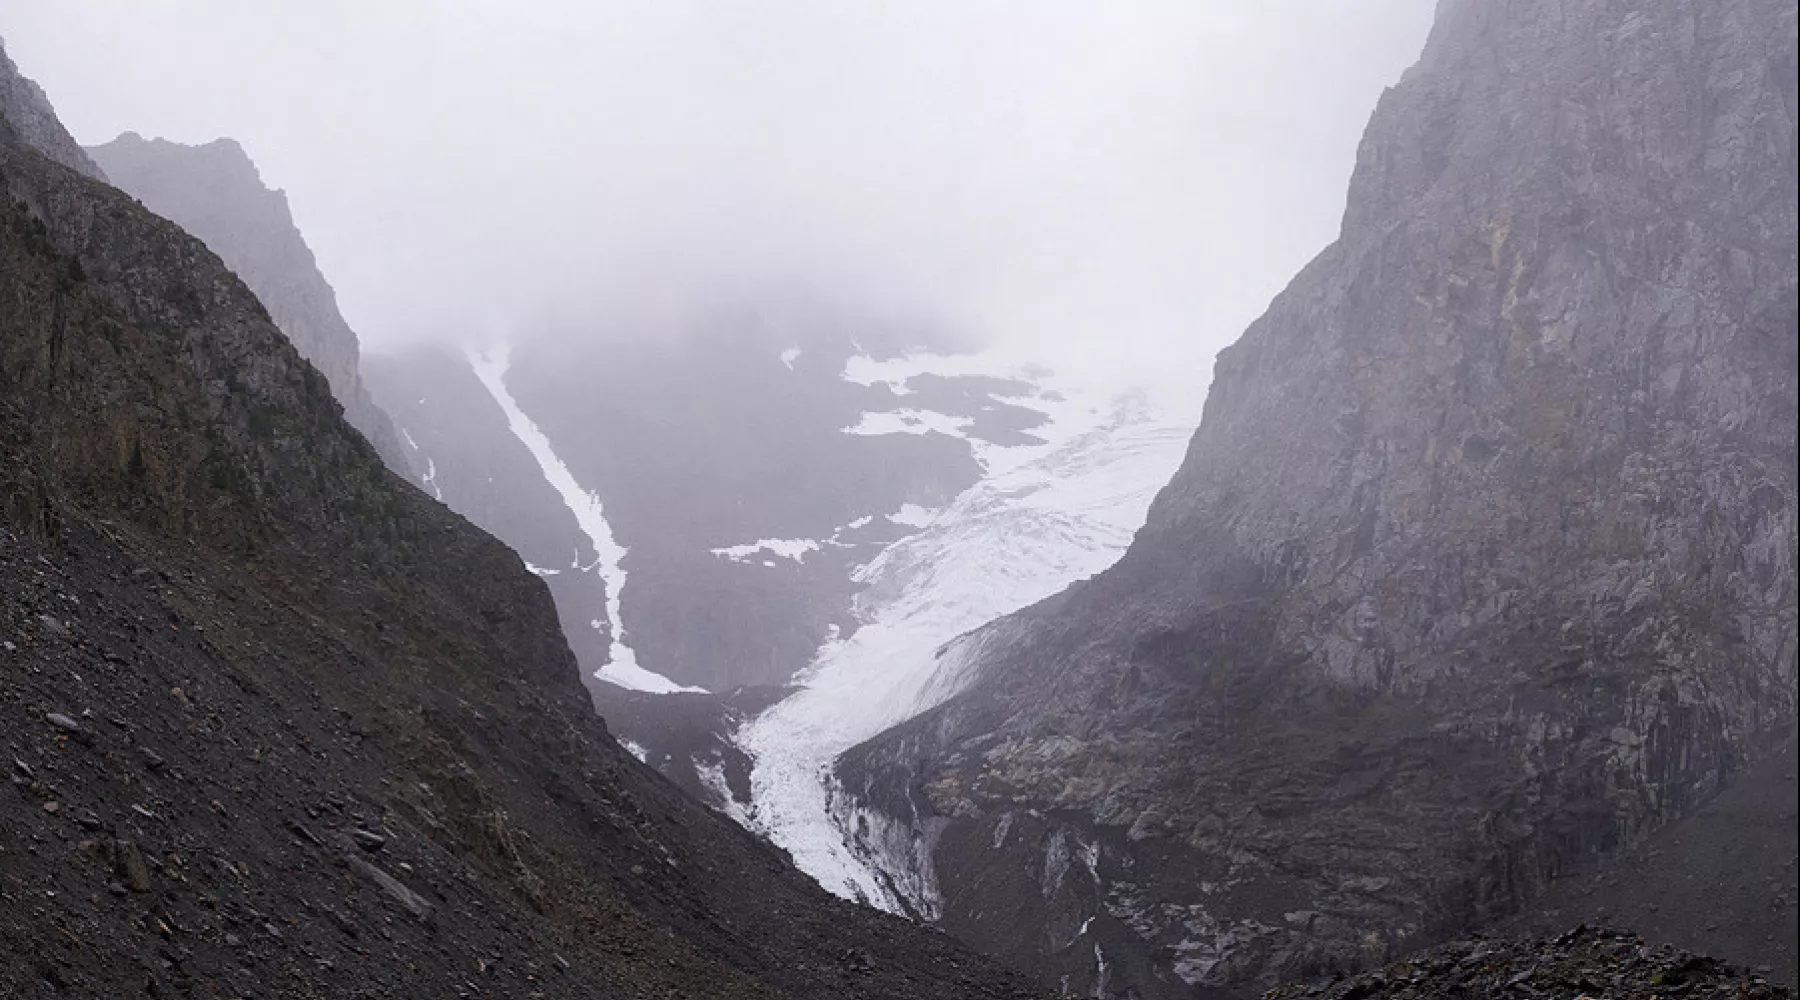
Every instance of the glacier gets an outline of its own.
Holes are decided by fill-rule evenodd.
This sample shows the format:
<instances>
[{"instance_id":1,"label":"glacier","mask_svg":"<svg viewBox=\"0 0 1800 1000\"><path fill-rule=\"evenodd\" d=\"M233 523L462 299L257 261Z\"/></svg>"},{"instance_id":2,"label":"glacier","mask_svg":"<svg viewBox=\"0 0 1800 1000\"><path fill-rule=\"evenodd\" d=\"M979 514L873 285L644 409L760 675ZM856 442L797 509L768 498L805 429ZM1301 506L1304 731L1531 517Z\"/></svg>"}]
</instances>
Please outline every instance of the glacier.
<instances>
[{"instance_id":1,"label":"glacier","mask_svg":"<svg viewBox=\"0 0 1800 1000\"><path fill-rule=\"evenodd\" d=\"M847 837L845 825L873 817L847 815L841 791L834 787L833 764L843 751L956 695L969 679L961 668L972 659L955 639L994 619L1047 597L1111 565L1131 541L1156 493L1173 476L1199 417L1200 397L1175 385L1078 384L1042 367L991 354L850 359L844 378L862 384L885 383L899 390L913 374L985 375L1020 380L1036 388L1014 401L1045 413L1049 421L1032 432L1043 444L1004 446L970 440L986 472L982 479L940 510L909 509L900 517L920 530L889 545L854 574L862 588L853 609L860 626L846 639L831 639L795 681L797 691L744 724L734 740L752 758L751 801L743 816L752 828L789 851L797 864L832 892L895 912L936 913L928 853L904 831L874 829L888 850L857 849ZM869 420L856 433L876 430Z\"/></svg>"}]
</instances>

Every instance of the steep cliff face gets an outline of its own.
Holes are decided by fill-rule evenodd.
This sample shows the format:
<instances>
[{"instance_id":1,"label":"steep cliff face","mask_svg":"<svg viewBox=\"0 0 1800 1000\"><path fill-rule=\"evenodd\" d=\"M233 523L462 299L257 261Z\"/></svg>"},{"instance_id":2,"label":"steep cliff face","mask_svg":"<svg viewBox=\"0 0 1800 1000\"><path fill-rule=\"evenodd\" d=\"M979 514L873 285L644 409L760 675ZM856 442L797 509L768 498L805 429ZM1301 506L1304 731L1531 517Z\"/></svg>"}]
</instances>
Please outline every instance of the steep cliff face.
<instances>
[{"instance_id":1,"label":"steep cliff face","mask_svg":"<svg viewBox=\"0 0 1800 1000\"><path fill-rule=\"evenodd\" d=\"M955 701L852 752L839 768L843 783L899 817L929 816L946 927L1061 972L1083 989L1184 997L1188 984L1234 984L1367 962L1520 905L1558 870L1684 814L1779 741L1796 719L1796 35L1793 5L1773 0L1688 4L1445 0L1421 60L1379 102L1360 149L1341 234L1219 359L1201 427L1128 554L1108 573L989 629L979 683Z\"/></svg>"},{"instance_id":2,"label":"steep cliff face","mask_svg":"<svg viewBox=\"0 0 1800 1000\"><path fill-rule=\"evenodd\" d=\"M511 551L392 474L243 282L205 245L117 190L51 161L0 116L0 734L10 757L8 805L0 810L0 949L0 995L458 996L1025 997L1021 982L936 935L837 902L744 832L690 802L619 749L593 714L545 588Z\"/></svg>"},{"instance_id":3,"label":"steep cliff face","mask_svg":"<svg viewBox=\"0 0 1800 1000\"><path fill-rule=\"evenodd\" d=\"M313 254L294 223L284 192L266 188L253 162L239 144L227 137L195 147L127 132L111 142L86 151L104 170L104 178L201 240L245 282L301 354L325 375L351 424L363 432L395 470L410 474L410 458L387 415L373 402L361 379L359 340L338 309L335 293L318 267Z\"/></svg>"},{"instance_id":4,"label":"steep cliff face","mask_svg":"<svg viewBox=\"0 0 1800 1000\"><path fill-rule=\"evenodd\" d=\"M597 572L598 553L561 497L544 478L532 454L509 429L507 419L460 353L436 347L418 347L400 356L372 355L364 360L364 372L373 397L393 417L424 489L478 526L505 541L545 580L556 602L564 630L588 686L597 692L600 684L594 673L607 663L611 637L606 611L608 596L605 582Z\"/></svg>"}]
</instances>

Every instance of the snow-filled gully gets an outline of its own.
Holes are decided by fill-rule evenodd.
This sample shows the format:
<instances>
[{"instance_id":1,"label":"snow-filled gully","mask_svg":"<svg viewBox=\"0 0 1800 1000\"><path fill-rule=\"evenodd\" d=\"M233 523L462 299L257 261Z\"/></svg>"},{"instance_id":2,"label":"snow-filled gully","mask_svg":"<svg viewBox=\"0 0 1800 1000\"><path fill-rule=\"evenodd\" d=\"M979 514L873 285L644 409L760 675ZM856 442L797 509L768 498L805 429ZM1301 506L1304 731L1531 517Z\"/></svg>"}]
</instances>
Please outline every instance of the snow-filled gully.
<instances>
[{"instance_id":1,"label":"snow-filled gully","mask_svg":"<svg viewBox=\"0 0 1800 1000\"><path fill-rule=\"evenodd\" d=\"M625 688L656 693L705 692L702 688L683 686L638 664L635 652L627 641L621 613L621 594L628 578L621 562L626 551L614 538L597 493L584 489L554 452L548 438L522 410L505 385L504 377L509 367L509 348L502 347L485 352L470 350L467 355L473 371L506 415L511 432L526 446L538 464L547 482L557 491L596 550L597 558L591 566L572 565L574 571L598 573L605 585L604 621L610 636L609 662L595 674L598 678Z\"/></svg>"}]
</instances>

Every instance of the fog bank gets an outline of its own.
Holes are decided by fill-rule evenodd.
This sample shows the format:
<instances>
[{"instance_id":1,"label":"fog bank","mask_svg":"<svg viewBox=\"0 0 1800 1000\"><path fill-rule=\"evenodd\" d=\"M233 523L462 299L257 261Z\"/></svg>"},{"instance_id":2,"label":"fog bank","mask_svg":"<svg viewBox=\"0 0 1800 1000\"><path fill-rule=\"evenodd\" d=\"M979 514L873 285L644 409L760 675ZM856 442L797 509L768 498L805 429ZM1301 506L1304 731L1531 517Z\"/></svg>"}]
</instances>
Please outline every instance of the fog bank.
<instances>
[{"instance_id":1,"label":"fog bank","mask_svg":"<svg viewBox=\"0 0 1800 1000\"><path fill-rule=\"evenodd\" d=\"M1300 265L1334 236L1357 139L1373 101L1418 51L1430 18L1429 0L1218 0L875 3L839 0L446 3L406 0L249 4L227 0L60 0L53 4L6 0L0 26L20 67L43 84L77 138L92 145L127 130L194 143L229 134L245 145L270 185L286 189L297 219L367 346L380 350L416 338L465 338L473 325L531 329L546 312L594 317L597 325L642 329L706 303L794 287L1068 355L1151 362L1174 350L1205 355L1235 337Z\"/></svg>"}]
</instances>

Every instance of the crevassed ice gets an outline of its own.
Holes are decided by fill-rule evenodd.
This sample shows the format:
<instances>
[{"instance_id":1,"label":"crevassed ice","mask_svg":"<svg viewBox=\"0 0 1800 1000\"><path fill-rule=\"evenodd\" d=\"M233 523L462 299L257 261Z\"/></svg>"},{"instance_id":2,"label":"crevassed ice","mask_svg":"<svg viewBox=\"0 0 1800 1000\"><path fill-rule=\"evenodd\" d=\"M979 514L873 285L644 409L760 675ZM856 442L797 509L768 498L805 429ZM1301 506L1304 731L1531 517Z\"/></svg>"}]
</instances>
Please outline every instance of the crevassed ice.
<instances>
[{"instance_id":1,"label":"crevassed ice","mask_svg":"<svg viewBox=\"0 0 1800 1000\"><path fill-rule=\"evenodd\" d=\"M1024 403L1045 410L1051 420L1033 431L1045 444L990 448L984 478L939 512L917 511L922 530L888 546L855 576L865 587L855 601L861 627L847 640L832 640L797 681L801 689L745 725L737 741L753 757L751 825L791 852L797 864L833 892L893 910L901 909L887 886L930 886L929 873L880 871L881 860L858 856L828 812L833 763L845 750L952 697L969 681L958 668L970 658L937 654L944 644L969 630L1044 598L1109 566L1129 543L1155 494L1174 473L1198 418L1199 400L1141 390L1083 391L1039 372L1027 372L978 356L956 358L952 373L1026 377L1057 391ZM931 368L914 359L852 365L845 377L854 381ZM916 909L933 912L932 900L911 899Z\"/></svg>"}]
</instances>

